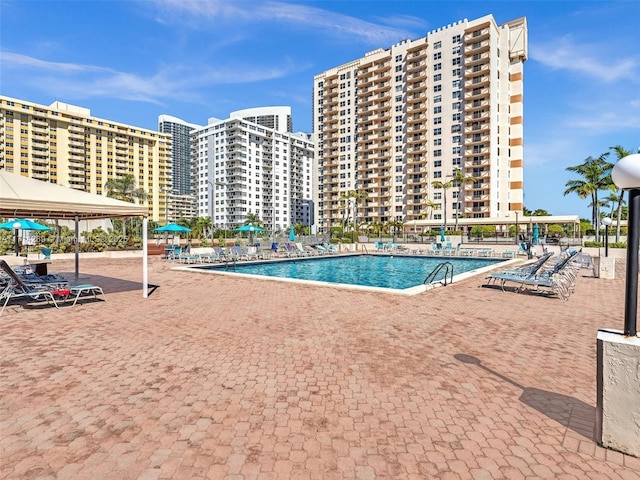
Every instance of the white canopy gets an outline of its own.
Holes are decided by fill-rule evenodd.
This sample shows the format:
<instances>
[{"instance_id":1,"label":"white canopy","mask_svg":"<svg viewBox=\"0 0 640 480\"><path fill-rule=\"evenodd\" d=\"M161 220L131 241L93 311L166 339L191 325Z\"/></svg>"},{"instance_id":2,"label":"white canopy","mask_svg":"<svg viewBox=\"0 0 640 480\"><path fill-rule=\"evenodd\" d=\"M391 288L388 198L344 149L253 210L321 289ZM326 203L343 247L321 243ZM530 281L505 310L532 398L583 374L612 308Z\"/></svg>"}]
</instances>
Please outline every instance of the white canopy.
<instances>
[{"instance_id":1,"label":"white canopy","mask_svg":"<svg viewBox=\"0 0 640 480\"><path fill-rule=\"evenodd\" d=\"M143 216L143 297L147 297L148 293L147 270L147 224L148 208L143 205L138 205L73 189L11 173L5 170L0 170L0 217L51 219L73 219L75 223L75 234L77 239L79 235L78 228L78 222L82 219L94 219L118 217ZM79 244L76 240L76 277L78 277Z\"/></svg>"},{"instance_id":2,"label":"white canopy","mask_svg":"<svg viewBox=\"0 0 640 480\"><path fill-rule=\"evenodd\" d=\"M65 187L0 170L0 217L26 217L46 219L92 219L135 216L148 216L148 208L143 205L138 205Z\"/></svg>"}]
</instances>

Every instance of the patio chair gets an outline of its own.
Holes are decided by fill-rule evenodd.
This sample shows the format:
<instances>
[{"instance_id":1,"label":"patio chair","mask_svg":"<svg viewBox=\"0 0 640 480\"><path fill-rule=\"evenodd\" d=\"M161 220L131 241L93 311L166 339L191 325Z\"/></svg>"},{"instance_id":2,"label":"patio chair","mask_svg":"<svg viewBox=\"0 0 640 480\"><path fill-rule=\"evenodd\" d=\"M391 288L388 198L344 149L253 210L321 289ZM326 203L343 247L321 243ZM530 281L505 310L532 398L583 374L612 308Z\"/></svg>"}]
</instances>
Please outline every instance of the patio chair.
<instances>
[{"instance_id":1,"label":"patio chair","mask_svg":"<svg viewBox=\"0 0 640 480\"><path fill-rule=\"evenodd\" d=\"M318 245L314 245L313 249L314 248L322 254L322 255L326 255L330 254L329 250L323 245L317 244Z\"/></svg>"},{"instance_id":2,"label":"patio chair","mask_svg":"<svg viewBox=\"0 0 640 480\"><path fill-rule=\"evenodd\" d=\"M81 284L73 286L69 289L70 291L70 296L74 297L74 302L73 300L72 306L74 306L82 296L93 295L93 299L97 299L97 295L103 295L103 301L107 302L104 298L104 293L101 287L91 284Z\"/></svg>"},{"instance_id":3,"label":"patio chair","mask_svg":"<svg viewBox=\"0 0 640 480\"><path fill-rule=\"evenodd\" d=\"M295 242L294 244L295 248L299 255L300 256L309 256L313 254L310 251L305 249L301 242Z\"/></svg>"},{"instance_id":4,"label":"patio chair","mask_svg":"<svg viewBox=\"0 0 640 480\"><path fill-rule=\"evenodd\" d=\"M574 261L577 251L570 251L561 259L554 264L550 269L524 276L513 275L503 277L501 286L504 291L504 284L508 281L520 285L514 290L519 293L528 287L538 290L541 288L547 288L565 301L573 290L579 267Z\"/></svg>"},{"instance_id":5,"label":"patio chair","mask_svg":"<svg viewBox=\"0 0 640 480\"><path fill-rule=\"evenodd\" d=\"M23 298L38 301L46 300L47 302L51 301L56 308L59 308L55 298L66 298L70 293L68 288L61 288L57 285L43 284L29 284L24 282L8 264L4 260L0 260L0 269L7 275L8 279L0 295L0 302L2 302L2 307L0 311L1 316L7 304L13 299Z\"/></svg>"},{"instance_id":6,"label":"patio chair","mask_svg":"<svg viewBox=\"0 0 640 480\"><path fill-rule=\"evenodd\" d=\"M241 246L234 246L230 248L230 255L232 259L237 260L256 260L262 257L257 253L257 250L247 251L243 250Z\"/></svg>"},{"instance_id":7,"label":"patio chair","mask_svg":"<svg viewBox=\"0 0 640 480\"><path fill-rule=\"evenodd\" d=\"M499 280L501 281L501 286L503 287L505 282L514 278L526 278L531 277L538 273L538 272L554 253L550 252L540 257L534 262L522 266L518 268L504 270L499 272L489 274L486 278L489 278L488 284L494 283Z\"/></svg>"},{"instance_id":8,"label":"patio chair","mask_svg":"<svg viewBox=\"0 0 640 480\"><path fill-rule=\"evenodd\" d=\"M48 260L46 259L50 260L51 258L51 249L43 246L40 250L41 250L41 254L43 259Z\"/></svg>"}]
</instances>

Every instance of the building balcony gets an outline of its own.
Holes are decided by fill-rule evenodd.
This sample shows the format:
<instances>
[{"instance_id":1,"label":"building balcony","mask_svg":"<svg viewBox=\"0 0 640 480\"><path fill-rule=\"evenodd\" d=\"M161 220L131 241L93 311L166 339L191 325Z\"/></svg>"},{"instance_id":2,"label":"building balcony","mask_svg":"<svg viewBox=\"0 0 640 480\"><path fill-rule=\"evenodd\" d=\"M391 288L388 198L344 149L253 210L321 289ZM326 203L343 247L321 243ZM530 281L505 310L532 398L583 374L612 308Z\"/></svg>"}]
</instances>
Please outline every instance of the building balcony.
<instances>
[{"instance_id":1,"label":"building balcony","mask_svg":"<svg viewBox=\"0 0 640 480\"><path fill-rule=\"evenodd\" d=\"M466 42L464 47L465 53L469 52L478 53L490 50L490 42L488 38L483 40L471 40L470 42Z\"/></svg>"},{"instance_id":2,"label":"building balcony","mask_svg":"<svg viewBox=\"0 0 640 480\"><path fill-rule=\"evenodd\" d=\"M464 36L464 42L467 44L471 44L476 42L483 41L489 39L490 35L490 30L488 26L479 30L476 30L472 32L466 33Z\"/></svg>"}]
</instances>

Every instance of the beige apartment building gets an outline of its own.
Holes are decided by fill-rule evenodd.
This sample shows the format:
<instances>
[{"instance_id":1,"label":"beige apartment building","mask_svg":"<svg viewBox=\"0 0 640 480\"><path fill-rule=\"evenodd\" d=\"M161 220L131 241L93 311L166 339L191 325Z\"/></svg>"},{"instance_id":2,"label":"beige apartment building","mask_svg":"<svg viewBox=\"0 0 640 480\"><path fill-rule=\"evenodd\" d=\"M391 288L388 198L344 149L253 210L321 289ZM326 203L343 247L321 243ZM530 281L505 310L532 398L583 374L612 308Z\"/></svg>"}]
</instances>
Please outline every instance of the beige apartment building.
<instances>
[{"instance_id":1,"label":"beige apartment building","mask_svg":"<svg viewBox=\"0 0 640 480\"><path fill-rule=\"evenodd\" d=\"M171 139L170 135L108 120L92 117L89 109L59 102L46 106L0 95L0 168L33 178L100 195L106 195L105 185L108 180L120 178L128 174L133 175L137 182L136 188L143 188L150 197L144 203L148 203L150 219L160 221L167 217L167 207L166 196L171 183Z\"/></svg>"},{"instance_id":2,"label":"beige apartment building","mask_svg":"<svg viewBox=\"0 0 640 480\"><path fill-rule=\"evenodd\" d=\"M316 146L314 168L318 181L315 196L317 223L321 231L341 224L345 217L367 223L427 219L440 220L451 229L457 218L508 218L523 210L523 64L527 58L527 26L525 17L498 26L491 14L472 21L463 20L432 31L422 38L403 41L386 49L377 49L356 60L326 71L314 77L313 119ZM462 184L461 189L450 181L456 169L477 181ZM345 200L345 195L355 191L366 198ZM444 188L435 187L433 182L442 182Z\"/></svg>"}]
</instances>

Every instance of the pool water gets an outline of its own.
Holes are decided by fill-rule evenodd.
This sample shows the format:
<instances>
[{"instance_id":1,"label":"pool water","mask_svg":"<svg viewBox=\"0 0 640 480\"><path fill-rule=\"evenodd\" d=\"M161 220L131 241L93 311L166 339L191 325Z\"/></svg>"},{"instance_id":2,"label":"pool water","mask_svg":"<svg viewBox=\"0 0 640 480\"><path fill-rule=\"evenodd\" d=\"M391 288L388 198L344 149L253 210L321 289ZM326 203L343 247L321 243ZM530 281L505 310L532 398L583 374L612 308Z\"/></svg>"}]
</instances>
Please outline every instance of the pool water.
<instances>
[{"instance_id":1,"label":"pool water","mask_svg":"<svg viewBox=\"0 0 640 480\"><path fill-rule=\"evenodd\" d=\"M462 258L439 258L403 255L354 255L350 256L305 258L267 263L238 263L234 265L200 266L192 268L211 270L221 270L234 273L322 282L403 290L423 284L427 276L444 260L453 264L453 275L457 275L492 266L501 261L494 259ZM440 273L434 280L438 281L444 278L445 271L443 268Z\"/></svg>"}]
</instances>

